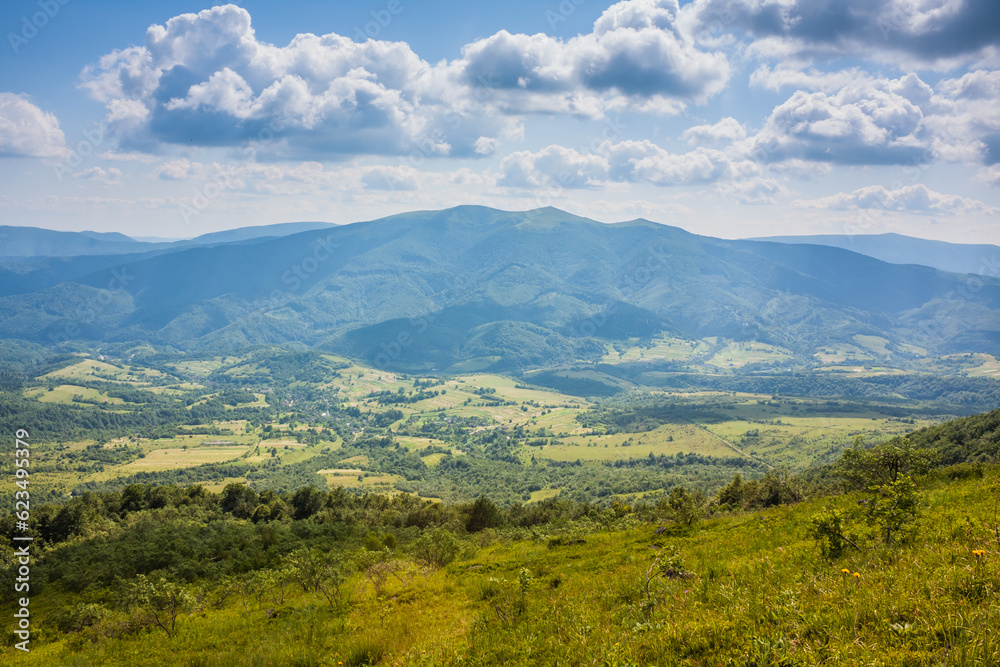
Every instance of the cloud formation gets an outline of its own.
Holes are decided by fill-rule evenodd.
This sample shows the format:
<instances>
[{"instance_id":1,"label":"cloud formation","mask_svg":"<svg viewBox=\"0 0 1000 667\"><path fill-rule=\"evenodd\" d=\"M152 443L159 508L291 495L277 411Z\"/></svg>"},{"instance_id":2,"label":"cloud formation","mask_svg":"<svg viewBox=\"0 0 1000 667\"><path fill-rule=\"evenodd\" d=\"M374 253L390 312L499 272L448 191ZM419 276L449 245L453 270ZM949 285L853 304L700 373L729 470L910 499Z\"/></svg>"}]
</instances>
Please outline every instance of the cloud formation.
<instances>
[{"instance_id":1,"label":"cloud formation","mask_svg":"<svg viewBox=\"0 0 1000 667\"><path fill-rule=\"evenodd\" d=\"M748 160L734 158L720 150L702 147L683 153L672 153L648 140L626 140L618 142L603 141L594 152L586 154L563 146L551 145L538 151L518 151L501 160L498 185L515 188L534 187L581 188L596 187L608 182L645 183L666 187L714 183L725 179L742 181L758 176L761 172L760 166Z\"/></svg>"},{"instance_id":2,"label":"cloud formation","mask_svg":"<svg viewBox=\"0 0 1000 667\"><path fill-rule=\"evenodd\" d=\"M82 72L82 87L107 107L109 120L133 146L148 147L161 143L234 146L291 157L313 154L402 154L416 152L425 156L482 154L509 125L491 114L475 114L477 103L468 90L447 85L447 72L425 63L404 43L369 40L361 44L341 35L299 34L284 48L257 41L247 10L227 4L194 14L184 14L148 29L144 45L113 52Z\"/></svg>"},{"instance_id":3,"label":"cloud formation","mask_svg":"<svg viewBox=\"0 0 1000 667\"><path fill-rule=\"evenodd\" d=\"M849 193L844 193L812 200L797 200L792 204L800 208L840 210L874 209L922 214L945 214L956 215L972 213L997 214L1000 210L978 200L932 191L921 183L892 190L879 186L872 186L861 188Z\"/></svg>"},{"instance_id":4,"label":"cloud formation","mask_svg":"<svg viewBox=\"0 0 1000 667\"><path fill-rule=\"evenodd\" d=\"M730 77L730 66L724 54L698 48L692 36L679 25L680 8L676 0L633 0L612 5L596 21L591 33L578 36L564 42L543 34L528 35L500 32L465 46L461 60L454 63L466 85L486 82L500 94L503 106L507 111L526 112L547 111L597 116L605 108L632 108L674 114L690 102L704 102L724 88Z\"/></svg>"},{"instance_id":5,"label":"cloud formation","mask_svg":"<svg viewBox=\"0 0 1000 667\"><path fill-rule=\"evenodd\" d=\"M712 42L722 35L735 35L745 40L752 55L773 59L807 61L819 58L841 57L854 58L861 54L868 58L905 66L945 67L997 58L1000 42L1000 3L990 0L696 0L684 8L702 41Z\"/></svg>"},{"instance_id":6,"label":"cloud formation","mask_svg":"<svg viewBox=\"0 0 1000 667\"><path fill-rule=\"evenodd\" d=\"M690 35L680 27L678 0L636 0L613 5L596 21L592 32L564 41L545 35L512 34L504 30L465 46L459 59L431 64L418 57L406 43L368 40L360 44L342 35L297 34L286 47L258 41L245 8L227 5L176 17L148 29L143 45L114 51L83 70L81 86L106 105L108 119L132 147L154 147L159 143L207 146L235 146L268 135L266 151L286 156L355 154L445 156L482 156L494 152L503 136L517 136L520 124L508 116L540 112L600 117L611 109L674 114L690 103L702 103L725 87L731 71L724 54L698 48Z\"/></svg>"},{"instance_id":7,"label":"cloud formation","mask_svg":"<svg viewBox=\"0 0 1000 667\"><path fill-rule=\"evenodd\" d=\"M66 155L65 138L57 119L52 113L46 112L30 102L24 96L6 92L0 92L0 157L22 157L57 158Z\"/></svg>"}]
</instances>

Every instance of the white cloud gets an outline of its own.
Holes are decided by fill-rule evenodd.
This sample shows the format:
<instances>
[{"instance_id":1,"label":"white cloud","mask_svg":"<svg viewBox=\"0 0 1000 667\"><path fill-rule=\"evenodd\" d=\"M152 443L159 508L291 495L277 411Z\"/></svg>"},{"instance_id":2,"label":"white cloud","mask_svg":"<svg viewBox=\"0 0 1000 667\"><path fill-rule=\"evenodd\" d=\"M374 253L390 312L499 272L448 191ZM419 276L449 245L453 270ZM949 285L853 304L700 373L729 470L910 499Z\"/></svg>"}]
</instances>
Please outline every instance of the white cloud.
<instances>
[{"instance_id":1,"label":"white cloud","mask_svg":"<svg viewBox=\"0 0 1000 667\"><path fill-rule=\"evenodd\" d=\"M56 158L66 155L65 138L55 115L44 111L27 100L24 96L12 93L0 92L0 157L23 157Z\"/></svg>"},{"instance_id":2,"label":"white cloud","mask_svg":"<svg viewBox=\"0 0 1000 667\"><path fill-rule=\"evenodd\" d=\"M162 180L175 181L182 181L197 177L203 178L205 174L204 164L194 163L186 159L177 159L168 161L156 167L153 172L154 176Z\"/></svg>"},{"instance_id":3,"label":"white cloud","mask_svg":"<svg viewBox=\"0 0 1000 667\"><path fill-rule=\"evenodd\" d=\"M701 49L679 23L677 0L635 0L610 7L588 33L564 41L542 34L528 35L500 32L465 46L459 59L431 64L418 57L406 43L368 40L361 44L341 35L298 34L284 47L258 41L248 11L232 4L178 16L148 29L144 44L112 52L83 70L81 87L107 106L108 119L130 146L150 150L160 142L199 146L238 145L270 127L276 136L264 149L282 157L365 154L376 155L420 153L425 157L486 155L517 127L504 116L549 111L597 118L609 111L633 110L652 113L677 113L688 104L703 102L726 86L731 71L726 55Z\"/></svg>"},{"instance_id":4,"label":"white cloud","mask_svg":"<svg viewBox=\"0 0 1000 667\"><path fill-rule=\"evenodd\" d=\"M1000 162L980 169L977 174L977 180L988 185L995 187L1000 187Z\"/></svg>"},{"instance_id":5,"label":"white cloud","mask_svg":"<svg viewBox=\"0 0 1000 667\"><path fill-rule=\"evenodd\" d=\"M934 134L934 151L942 159L971 162L984 161L988 163L1000 162L1000 71L977 70L956 78L943 80L936 86L938 93L933 97L934 109L925 124Z\"/></svg>"},{"instance_id":6,"label":"white cloud","mask_svg":"<svg viewBox=\"0 0 1000 667\"><path fill-rule=\"evenodd\" d=\"M744 179L735 179L718 183L715 190L725 199L731 199L743 204L759 205L775 203L777 195L788 195L788 189L776 179L763 177L753 177Z\"/></svg>"},{"instance_id":7,"label":"white cloud","mask_svg":"<svg viewBox=\"0 0 1000 667\"><path fill-rule=\"evenodd\" d=\"M122 172L120 169L113 167L106 169L96 166L72 174L74 178L97 181L107 186L121 185L124 181Z\"/></svg>"},{"instance_id":8,"label":"white cloud","mask_svg":"<svg viewBox=\"0 0 1000 667\"><path fill-rule=\"evenodd\" d=\"M551 145L537 152L519 151L505 157L500 164L501 175L497 185L519 188L528 188L550 186L570 188L591 187L595 186L608 177L609 166L606 156L582 154L574 149L556 145Z\"/></svg>"},{"instance_id":9,"label":"white cloud","mask_svg":"<svg viewBox=\"0 0 1000 667\"><path fill-rule=\"evenodd\" d=\"M747 135L744 125L732 117L726 117L714 124L699 125L689 128L682 133L681 138L692 145L708 143L717 144L730 144L745 139Z\"/></svg>"},{"instance_id":10,"label":"white cloud","mask_svg":"<svg viewBox=\"0 0 1000 667\"><path fill-rule=\"evenodd\" d=\"M902 80L880 80L842 88L836 93L798 91L772 111L761 132L749 139L745 147L748 155L765 162L795 159L846 164L897 164L918 159L931 147L931 138L923 126L924 114L920 107L906 96L906 89L899 85Z\"/></svg>"},{"instance_id":11,"label":"white cloud","mask_svg":"<svg viewBox=\"0 0 1000 667\"><path fill-rule=\"evenodd\" d=\"M597 117L608 109L660 113L676 113L692 102L701 103L721 91L729 80L731 69L725 54L698 49L692 37L677 23L680 11L676 0L635 0L610 6L596 21L592 32L562 41L543 34L529 35L500 32L463 47L462 59L453 63L465 85L487 87L501 108L510 113L555 112Z\"/></svg>"},{"instance_id":12,"label":"white cloud","mask_svg":"<svg viewBox=\"0 0 1000 667\"><path fill-rule=\"evenodd\" d=\"M253 140L258 150L285 157L324 155L379 154L474 155L491 139L510 129L505 121L471 96L472 90L456 84L448 66L432 66L415 55L405 43L369 41L360 44L340 35L300 34L282 48L256 40L247 10L228 4L193 14L184 14L149 28L144 45L113 52L82 72L82 87L108 107L108 121L125 136L127 145L148 150L160 143L206 146L219 145L236 146Z\"/></svg>"},{"instance_id":13,"label":"white cloud","mask_svg":"<svg viewBox=\"0 0 1000 667\"><path fill-rule=\"evenodd\" d=\"M943 194L931 190L921 183L892 190L879 186L872 186L861 188L849 193L844 193L812 200L796 200L793 205L800 208L840 210L869 209L925 214L948 214L955 215L975 213L997 214L1000 210L981 201L954 195Z\"/></svg>"},{"instance_id":14,"label":"white cloud","mask_svg":"<svg viewBox=\"0 0 1000 667\"><path fill-rule=\"evenodd\" d=\"M749 82L751 87L758 87L774 91L789 87L793 88L829 92L835 92L849 85L856 85L861 82L869 82L873 79L868 73L858 68L853 68L828 72L819 71L813 68L802 69L786 65L773 68L765 64L760 66L751 74Z\"/></svg>"},{"instance_id":15,"label":"white cloud","mask_svg":"<svg viewBox=\"0 0 1000 667\"><path fill-rule=\"evenodd\" d=\"M719 150L700 147L685 153L672 153L648 140L628 140L619 142L603 141L593 153L584 154L574 149L552 145L538 151L520 151L507 156L501 163L498 185L517 188L553 187L564 188L599 187L613 182L632 183L648 183L660 186L678 186L711 183L724 179L741 180L761 173L759 165L746 160L734 159Z\"/></svg>"}]
</instances>

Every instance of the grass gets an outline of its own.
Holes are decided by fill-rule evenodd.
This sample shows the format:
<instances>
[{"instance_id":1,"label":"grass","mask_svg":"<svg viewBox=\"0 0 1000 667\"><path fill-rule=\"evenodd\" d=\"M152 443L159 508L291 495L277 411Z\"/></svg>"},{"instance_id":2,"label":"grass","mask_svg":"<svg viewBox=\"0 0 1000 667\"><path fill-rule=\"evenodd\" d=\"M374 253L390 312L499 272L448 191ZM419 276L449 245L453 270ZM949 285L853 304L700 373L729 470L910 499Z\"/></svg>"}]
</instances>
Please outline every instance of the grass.
<instances>
[{"instance_id":1,"label":"grass","mask_svg":"<svg viewBox=\"0 0 1000 667\"><path fill-rule=\"evenodd\" d=\"M25 391L25 395L37 397L41 402L71 404L75 403L74 398L78 398L89 401L95 401L112 405L123 405L124 401L120 398L110 397L105 393L92 388L69 384L63 384L52 387L51 391L45 387L32 388Z\"/></svg>"},{"instance_id":2,"label":"grass","mask_svg":"<svg viewBox=\"0 0 1000 667\"><path fill-rule=\"evenodd\" d=\"M874 353L879 356L887 356L891 354L888 348L889 341L882 337L858 334L853 337L856 343L860 346Z\"/></svg>"},{"instance_id":3,"label":"grass","mask_svg":"<svg viewBox=\"0 0 1000 667\"><path fill-rule=\"evenodd\" d=\"M708 360L707 364L720 368L739 368L752 363L777 362L790 361L794 359L793 355L788 351L775 346L757 342L734 342L727 345Z\"/></svg>"},{"instance_id":4,"label":"grass","mask_svg":"<svg viewBox=\"0 0 1000 667\"><path fill-rule=\"evenodd\" d=\"M148 453L145 457L116 468L116 472L120 474L132 474L136 472L163 470L190 467L207 463L216 463L236 459L249 450L245 446L213 447L202 446L185 449L177 448L156 449Z\"/></svg>"},{"instance_id":5,"label":"grass","mask_svg":"<svg viewBox=\"0 0 1000 667\"><path fill-rule=\"evenodd\" d=\"M637 339L632 339L626 344L618 344L609 347L607 354L602 361L606 363L622 363L642 361L671 361L688 360L707 351L710 345L705 341L693 341L661 336L653 338L650 345L640 345Z\"/></svg>"},{"instance_id":6,"label":"grass","mask_svg":"<svg viewBox=\"0 0 1000 667\"><path fill-rule=\"evenodd\" d=\"M646 457L651 453L655 455L674 455L681 451L716 457L737 456L736 452L697 426L686 424L682 425L666 425L644 433L595 436L576 436L560 439L553 444L538 448L534 447L528 448L536 457L562 461L602 461Z\"/></svg>"},{"instance_id":7,"label":"grass","mask_svg":"<svg viewBox=\"0 0 1000 667\"><path fill-rule=\"evenodd\" d=\"M856 346L845 344L837 344L833 345L827 345L812 356L822 364L837 364L842 363L848 360L857 360L866 361L873 358L871 354Z\"/></svg>"},{"instance_id":8,"label":"grass","mask_svg":"<svg viewBox=\"0 0 1000 667\"><path fill-rule=\"evenodd\" d=\"M426 571L378 596L364 577L354 573L341 588L346 604L332 609L317 594L292 591L283 605L241 605L238 599L179 618L177 635L168 641L162 632L144 631L91 641L79 634L61 635L50 626L53 612L73 600L55 590L33 597L35 642L29 655L4 646L0 658L9 665L361 665L648 665L988 665L1000 662L1000 604L1000 541L994 532L1000 500L1000 470L993 465L983 478L924 484L923 516L912 542L891 551L878 548L851 553L834 562L823 560L806 532L810 516L830 505L844 510L857 506L855 496L830 497L754 513L714 517L689 530L653 535L654 524L641 524L628 514L611 531L573 531L583 542L549 547L551 532L527 541L486 534L473 536L465 557L442 570ZM647 579L651 564L667 548L677 548L688 577Z\"/></svg>"}]
</instances>

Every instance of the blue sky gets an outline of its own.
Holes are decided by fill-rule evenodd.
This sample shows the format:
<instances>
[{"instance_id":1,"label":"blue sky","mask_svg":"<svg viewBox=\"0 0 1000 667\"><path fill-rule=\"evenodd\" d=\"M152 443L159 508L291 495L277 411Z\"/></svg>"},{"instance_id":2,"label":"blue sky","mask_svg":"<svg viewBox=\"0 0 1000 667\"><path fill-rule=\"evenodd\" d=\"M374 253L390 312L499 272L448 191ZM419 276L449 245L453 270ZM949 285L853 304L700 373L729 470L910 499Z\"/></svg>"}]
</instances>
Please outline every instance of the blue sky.
<instances>
[{"instance_id":1,"label":"blue sky","mask_svg":"<svg viewBox=\"0 0 1000 667\"><path fill-rule=\"evenodd\" d=\"M487 3L405 0L212 4L15 0L0 10L0 217L4 223L70 230L118 231L135 236L187 237L238 226L305 220L347 223L407 211L473 203L515 210L550 205L608 222L641 217L724 238L784 234L893 232L952 241L1000 243L1000 5L994 0L635 0L612 4L588 0Z\"/></svg>"}]
</instances>

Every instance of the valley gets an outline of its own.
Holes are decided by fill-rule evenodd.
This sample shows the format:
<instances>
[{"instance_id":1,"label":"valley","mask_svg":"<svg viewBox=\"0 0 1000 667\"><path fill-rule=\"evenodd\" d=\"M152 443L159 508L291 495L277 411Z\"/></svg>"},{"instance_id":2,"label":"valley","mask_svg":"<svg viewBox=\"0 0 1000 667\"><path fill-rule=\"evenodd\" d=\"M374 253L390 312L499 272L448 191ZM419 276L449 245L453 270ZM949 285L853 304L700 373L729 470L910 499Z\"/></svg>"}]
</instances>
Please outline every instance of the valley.
<instances>
[{"instance_id":1,"label":"valley","mask_svg":"<svg viewBox=\"0 0 1000 667\"><path fill-rule=\"evenodd\" d=\"M92 353L65 355L48 370L0 394L10 426L33 428L42 442L35 451L34 490L55 501L88 491L120 489L130 484L200 484L215 492L236 481L256 488L292 491L303 485L392 494L406 493L446 502L466 502L485 494L506 505L562 496L580 502L625 503L666 493L680 483L712 495L737 472L752 480L770 470L797 472L832 463L858 436L872 444L979 409L996 399L994 380L980 377L979 369L996 361L989 354L949 361L960 372L941 388L941 380L902 369L835 367L857 384L828 385L823 367L810 374L769 376L745 373L735 362L783 353L769 345L723 341L657 338L618 344L600 362L569 364L510 376L485 373L422 375L382 370L332 354L262 348L238 355L132 355L129 361ZM816 395L817 389L854 387L856 396ZM870 383L888 378L907 380L893 385ZM671 372L651 370L661 363L671 364Z\"/></svg>"}]
</instances>

